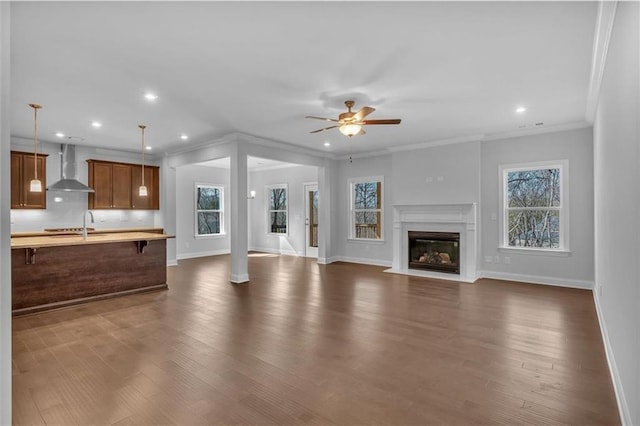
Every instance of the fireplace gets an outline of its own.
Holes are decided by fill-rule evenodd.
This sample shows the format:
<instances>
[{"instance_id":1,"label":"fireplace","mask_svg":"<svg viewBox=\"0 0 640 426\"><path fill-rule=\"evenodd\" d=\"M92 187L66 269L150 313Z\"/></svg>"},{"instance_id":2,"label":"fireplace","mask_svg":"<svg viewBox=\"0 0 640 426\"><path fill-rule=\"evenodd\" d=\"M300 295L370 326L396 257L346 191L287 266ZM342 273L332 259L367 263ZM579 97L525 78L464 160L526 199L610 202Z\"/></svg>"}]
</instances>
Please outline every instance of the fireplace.
<instances>
[{"instance_id":1,"label":"fireplace","mask_svg":"<svg viewBox=\"0 0 640 426\"><path fill-rule=\"evenodd\" d=\"M460 234L451 232L426 232L408 231L408 269L428 270L456 274L460 274Z\"/></svg>"},{"instance_id":2,"label":"fireplace","mask_svg":"<svg viewBox=\"0 0 640 426\"><path fill-rule=\"evenodd\" d=\"M478 206L474 203L460 203L458 204L399 204L393 206L393 258L392 267L385 272L473 283L478 279L476 261L478 254L476 229L477 219L476 211ZM457 263L456 267L435 269L427 269L423 268L425 262L420 260L420 256L414 257L413 261L417 261L419 267L415 269L410 255L409 232L457 234L458 238L458 246L457 257L442 248L434 247L431 251L447 252L450 262ZM440 266L443 266L442 259L440 255ZM435 240L430 236L427 240ZM429 250L423 250L423 255Z\"/></svg>"}]
</instances>

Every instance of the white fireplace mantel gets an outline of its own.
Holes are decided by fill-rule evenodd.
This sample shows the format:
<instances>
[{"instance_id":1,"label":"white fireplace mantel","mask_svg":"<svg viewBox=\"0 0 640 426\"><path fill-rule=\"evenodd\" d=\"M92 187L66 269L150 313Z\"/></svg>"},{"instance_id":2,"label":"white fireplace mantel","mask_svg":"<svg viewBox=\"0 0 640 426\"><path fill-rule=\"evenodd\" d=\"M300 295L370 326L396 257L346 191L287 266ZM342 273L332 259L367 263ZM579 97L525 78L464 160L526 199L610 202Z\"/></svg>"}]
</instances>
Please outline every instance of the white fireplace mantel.
<instances>
[{"instance_id":1,"label":"white fireplace mantel","mask_svg":"<svg viewBox=\"0 0 640 426\"><path fill-rule=\"evenodd\" d=\"M478 240L476 231L477 219L477 203L462 203L458 204L393 205L393 259L392 268L385 272L389 272L467 282L474 282L478 279L477 274L477 266ZM409 269L408 264L409 257L408 242L408 231L437 232L456 232L460 234L460 274L455 274Z\"/></svg>"}]
</instances>

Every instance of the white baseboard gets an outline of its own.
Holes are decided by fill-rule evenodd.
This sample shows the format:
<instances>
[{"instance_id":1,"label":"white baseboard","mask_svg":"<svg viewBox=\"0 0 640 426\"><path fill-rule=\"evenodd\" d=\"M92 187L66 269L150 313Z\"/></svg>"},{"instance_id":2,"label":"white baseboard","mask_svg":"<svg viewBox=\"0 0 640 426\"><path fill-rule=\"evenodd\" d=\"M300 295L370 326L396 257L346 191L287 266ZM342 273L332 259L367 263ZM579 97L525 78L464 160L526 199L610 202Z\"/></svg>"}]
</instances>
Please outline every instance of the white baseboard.
<instances>
[{"instance_id":1,"label":"white baseboard","mask_svg":"<svg viewBox=\"0 0 640 426\"><path fill-rule=\"evenodd\" d=\"M167 260L167 266L178 266L178 264L177 259L170 259L172 260Z\"/></svg>"},{"instance_id":2,"label":"white baseboard","mask_svg":"<svg viewBox=\"0 0 640 426\"><path fill-rule=\"evenodd\" d=\"M201 252L183 253L176 256L178 261L179 260L202 257L221 255L230 253L230 250L226 249L221 249L223 250L217 250Z\"/></svg>"},{"instance_id":3,"label":"white baseboard","mask_svg":"<svg viewBox=\"0 0 640 426\"><path fill-rule=\"evenodd\" d=\"M532 275L518 274L490 271L478 271L477 273L479 278L487 278L504 280L538 284L557 286L583 289L592 290L594 286L594 281L587 281L561 278Z\"/></svg>"},{"instance_id":4,"label":"white baseboard","mask_svg":"<svg viewBox=\"0 0 640 426\"><path fill-rule=\"evenodd\" d=\"M602 313L602 309L597 291L593 290L593 295L598 319L603 340L605 348L605 352L613 384L622 425L632 425L631 415L629 409L625 396L615 358L608 334L606 324Z\"/></svg>"}]
</instances>

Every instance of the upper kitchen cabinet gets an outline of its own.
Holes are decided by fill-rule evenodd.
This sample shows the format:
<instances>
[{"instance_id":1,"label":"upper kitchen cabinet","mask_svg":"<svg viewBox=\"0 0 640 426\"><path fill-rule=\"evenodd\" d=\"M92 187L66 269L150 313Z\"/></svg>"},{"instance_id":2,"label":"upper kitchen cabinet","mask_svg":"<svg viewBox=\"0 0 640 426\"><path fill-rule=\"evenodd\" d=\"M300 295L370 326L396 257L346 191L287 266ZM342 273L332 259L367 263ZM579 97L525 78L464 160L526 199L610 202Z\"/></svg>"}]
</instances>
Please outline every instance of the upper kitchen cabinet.
<instances>
[{"instance_id":1,"label":"upper kitchen cabinet","mask_svg":"<svg viewBox=\"0 0 640 426\"><path fill-rule=\"evenodd\" d=\"M42 192L30 192L30 182L34 177L35 173L34 166L34 153L11 151L11 209L46 209L46 154L38 154L35 166L37 169L38 178L42 183Z\"/></svg>"},{"instance_id":2,"label":"upper kitchen cabinet","mask_svg":"<svg viewBox=\"0 0 640 426\"><path fill-rule=\"evenodd\" d=\"M145 166L145 183L148 188L149 195L145 197L138 197L138 190L141 180L141 166L136 164L119 163L92 159L87 161L89 168L88 185L94 189L95 193L89 193L88 204L88 209L142 209L159 210L159 168L155 166Z\"/></svg>"}]
</instances>

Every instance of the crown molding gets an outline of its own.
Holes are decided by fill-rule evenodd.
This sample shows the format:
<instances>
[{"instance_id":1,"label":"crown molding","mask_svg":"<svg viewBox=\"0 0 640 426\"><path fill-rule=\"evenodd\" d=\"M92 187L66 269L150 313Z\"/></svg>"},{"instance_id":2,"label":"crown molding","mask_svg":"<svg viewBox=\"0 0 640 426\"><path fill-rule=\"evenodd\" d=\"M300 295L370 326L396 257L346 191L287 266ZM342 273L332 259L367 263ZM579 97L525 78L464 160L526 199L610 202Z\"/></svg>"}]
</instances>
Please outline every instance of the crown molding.
<instances>
[{"instance_id":1,"label":"crown molding","mask_svg":"<svg viewBox=\"0 0 640 426\"><path fill-rule=\"evenodd\" d=\"M365 152L349 154L345 154L336 156L335 160L341 160L358 159L390 155L389 148L381 150Z\"/></svg>"},{"instance_id":2,"label":"crown molding","mask_svg":"<svg viewBox=\"0 0 640 426\"><path fill-rule=\"evenodd\" d=\"M199 150L205 148L223 145L233 141L237 140L235 132L231 134L228 134L220 138L196 144L190 144L186 146L171 150L165 152L165 156L169 157L174 155L186 153Z\"/></svg>"},{"instance_id":3,"label":"crown molding","mask_svg":"<svg viewBox=\"0 0 640 426\"><path fill-rule=\"evenodd\" d=\"M236 135L236 139L255 145L266 146L270 148L281 149L294 153L302 154L314 157L322 158L335 159L333 154L320 151L309 148L307 148L281 141L239 132L237 132L232 134Z\"/></svg>"},{"instance_id":4,"label":"crown molding","mask_svg":"<svg viewBox=\"0 0 640 426\"><path fill-rule=\"evenodd\" d=\"M470 135L451 138L437 140L421 143L387 148L387 151L393 152L414 150L439 146L455 144L469 142L479 141L485 138L485 134L473 134L475 135Z\"/></svg>"},{"instance_id":5,"label":"crown molding","mask_svg":"<svg viewBox=\"0 0 640 426\"><path fill-rule=\"evenodd\" d=\"M578 129L591 127L591 124L585 121L579 121L577 122L573 122L536 128L518 130L507 132L503 132L485 135L482 141L487 141L504 139L528 136L548 133L559 132Z\"/></svg>"},{"instance_id":6,"label":"crown molding","mask_svg":"<svg viewBox=\"0 0 640 426\"><path fill-rule=\"evenodd\" d=\"M606 58L616 14L617 0L599 1L598 12L594 37L592 62L591 73L587 97L585 120L589 123L593 125L606 64Z\"/></svg>"}]
</instances>

